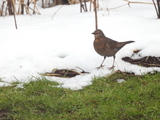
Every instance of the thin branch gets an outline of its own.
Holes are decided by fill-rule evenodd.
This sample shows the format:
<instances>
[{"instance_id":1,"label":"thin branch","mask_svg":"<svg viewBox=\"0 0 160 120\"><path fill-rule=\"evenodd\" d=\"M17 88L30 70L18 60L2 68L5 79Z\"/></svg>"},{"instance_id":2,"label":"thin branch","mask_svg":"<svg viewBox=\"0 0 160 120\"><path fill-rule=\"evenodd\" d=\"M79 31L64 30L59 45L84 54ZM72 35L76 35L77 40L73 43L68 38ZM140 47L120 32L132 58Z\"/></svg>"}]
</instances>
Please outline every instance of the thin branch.
<instances>
[{"instance_id":1,"label":"thin branch","mask_svg":"<svg viewBox=\"0 0 160 120\"><path fill-rule=\"evenodd\" d=\"M154 0L152 0L157 14L157 18L159 16L157 7L156 6L156 2L155 4Z\"/></svg>"},{"instance_id":2,"label":"thin branch","mask_svg":"<svg viewBox=\"0 0 160 120\"><path fill-rule=\"evenodd\" d=\"M40 13L36 11L24 3L22 1L21 4L30 9L34 12L40 15Z\"/></svg>"},{"instance_id":3,"label":"thin branch","mask_svg":"<svg viewBox=\"0 0 160 120\"><path fill-rule=\"evenodd\" d=\"M17 25L15 11L16 13L15 8L14 1L12 0L12 4L14 16L14 20L16 29L18 29Z\"/></svg>"},{"instance_id":4,"label":"thin branch","mask_svg":"<svg viewBox=\"0 0 160 120\"><path fill-rule=\"evenodd\" d=\"M123 5L112 8L107 8L107 10L117 9L118 8L128 5L130 7L129 3L125 4L123 4Z\"/></svg>"},{"instance_id":5,"label":"thin branch","mask_svg":"<svg viewBox=\"0 0 160 120\"><path fill-rule=\"evenodd\" d=\"M134 3L143 4L152 4L154 3L142 2L136 2L127 0L123 0L130 3Z\"/></svg>"},{"instance_id":6,"label":"thin branch","mask_svg":"<svg viewBox=\"0 0 160 120\"><path fill-rule=\"evenodd\" d=\"M56 14L63 6L63 4L54 14L52 18L53 19Z\"/></svg>"},{"instance_id":7,"label":"thin branch","mask_svg":"<svg viewBox=\"0 0 160 120\"><path fill-rule=\"evenodd\" d=\"M96 31L98 29L98 25L97 12L97 4L96 0L94 0L94 5L95 17L95 23Z\"/></svg>"}]
</instances>

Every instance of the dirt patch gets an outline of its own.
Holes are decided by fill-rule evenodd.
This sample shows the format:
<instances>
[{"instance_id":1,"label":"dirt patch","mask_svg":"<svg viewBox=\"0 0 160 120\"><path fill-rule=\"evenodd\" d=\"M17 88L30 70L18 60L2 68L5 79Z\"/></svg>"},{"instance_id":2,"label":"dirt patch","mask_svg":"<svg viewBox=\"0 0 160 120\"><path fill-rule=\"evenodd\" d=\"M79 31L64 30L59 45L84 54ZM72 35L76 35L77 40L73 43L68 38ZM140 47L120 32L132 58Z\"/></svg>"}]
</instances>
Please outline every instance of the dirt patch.
<instances>
[{"instance_id":1,"label":"dirt patch","mask_svg":"<svg viewBox=\"0 0 160 120\"><path fill-rule=\"evenodd\" d=\"M0 120L12 120L9 118L9 114L11 113L11 111L7 110L0 110Z\"/></svg>"},{"instance_id":2,"label":"dirt patch","mask_svg":"<svg viewBox=\"0 0 160 120\"><path fill-rule=\"evenodd\" d=\"M136 76L134 72L123 72L119 70L116 70L118 71L114 71L116 72L114 73L123 74L123 76Z\"/></svg>"}]
</instances>

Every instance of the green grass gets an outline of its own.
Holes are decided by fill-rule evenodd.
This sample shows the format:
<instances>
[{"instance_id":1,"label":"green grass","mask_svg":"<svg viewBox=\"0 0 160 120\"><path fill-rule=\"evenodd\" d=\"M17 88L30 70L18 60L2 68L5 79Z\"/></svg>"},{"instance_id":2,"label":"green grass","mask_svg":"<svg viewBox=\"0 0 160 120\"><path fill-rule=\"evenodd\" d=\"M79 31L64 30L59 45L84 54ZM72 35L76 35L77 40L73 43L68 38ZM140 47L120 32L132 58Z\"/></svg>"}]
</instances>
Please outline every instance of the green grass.
<instances>
[{"instance_id":1,"label":"green grass","mask_svg":"<svg viewBox=\"0 0 160 120\"><path fill-rule=\"evenodd\" d=\"M107 77L94 78L92 85L88 86L81 90L76 90L76 91L68 89L52 87L59 84L49 81L44 78L38 79L37 77L37 81L31 81L28 83L24 84L24 88L18 88L14 87L19 83L13 83L13 86L5 87L0 87L0 120L159 120L160 118L160 73L149 74L141 76L135 76L135 75L117 72ZM125 79L125 82L119 83L116 82L117 79Z\"/></svg>"}]
</instances>

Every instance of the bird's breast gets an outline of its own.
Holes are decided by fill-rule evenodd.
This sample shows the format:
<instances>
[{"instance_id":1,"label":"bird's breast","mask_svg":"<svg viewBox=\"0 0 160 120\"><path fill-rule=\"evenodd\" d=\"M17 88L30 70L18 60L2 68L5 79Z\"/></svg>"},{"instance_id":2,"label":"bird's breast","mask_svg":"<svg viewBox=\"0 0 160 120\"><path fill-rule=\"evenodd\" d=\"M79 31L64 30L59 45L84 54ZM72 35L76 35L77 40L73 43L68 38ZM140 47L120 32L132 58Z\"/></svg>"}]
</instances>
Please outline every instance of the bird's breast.
<instances>
[{"instance_id":1,"label":"bird's breast","mask_svg":"<svg viewBox=\"0 0 160 120\"><path fill-rule=\"evenodd\" d=\"M97 53L103 56L104 56L104 53L105 45L103 41L102 42L99 40L95 40L94 43L94 48Z\"/></svg>"}]
</instances>

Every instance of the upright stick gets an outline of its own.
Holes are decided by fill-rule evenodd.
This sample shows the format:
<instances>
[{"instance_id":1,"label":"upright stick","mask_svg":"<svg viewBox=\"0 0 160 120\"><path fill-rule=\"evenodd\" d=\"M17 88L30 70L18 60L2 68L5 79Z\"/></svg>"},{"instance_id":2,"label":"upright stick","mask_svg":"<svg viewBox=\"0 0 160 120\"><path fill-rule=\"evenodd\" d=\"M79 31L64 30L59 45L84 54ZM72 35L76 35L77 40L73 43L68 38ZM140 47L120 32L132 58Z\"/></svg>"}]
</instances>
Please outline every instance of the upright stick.
<instances>
[{"instance_id":1,"label":"upright stick","mask_svg":"<svg viewBox=\"0 0 160 120\"><path fill-rule=\"evenodd\" d=\"M98 29L98 25L97 14L97 5L96 0L94 0L94 5L95 17L95 23L96 31Z\"/></svg>"},{"instance_id":2,"label":"upright stick","mask_svg":"<svg viewBox=\"0 0 160 120\"><path fill-rule=\"evenodd\" d=\"M14 1L12 0L12 4L14 16L14 20L16 29L18 29L16 20L16 16L15 13L16 15L15 11L16 12L15 8Z\"/></svg>"}]
</instances>

